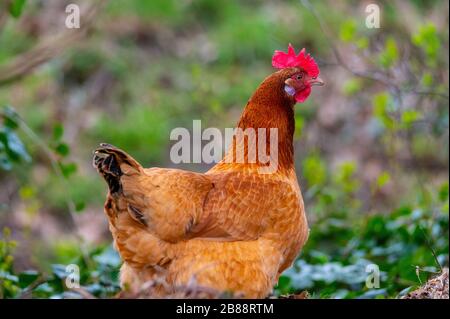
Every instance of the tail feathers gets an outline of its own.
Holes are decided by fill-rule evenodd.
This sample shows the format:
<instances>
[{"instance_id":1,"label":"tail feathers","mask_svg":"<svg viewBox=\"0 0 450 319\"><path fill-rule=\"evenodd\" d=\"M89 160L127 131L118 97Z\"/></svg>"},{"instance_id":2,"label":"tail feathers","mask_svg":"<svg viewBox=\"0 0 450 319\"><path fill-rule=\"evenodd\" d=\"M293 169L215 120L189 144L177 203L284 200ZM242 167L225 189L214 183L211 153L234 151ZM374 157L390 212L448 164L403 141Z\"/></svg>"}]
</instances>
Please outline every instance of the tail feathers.
<instances>
[{"instance_id":1,"label":"tail feathers","mask_svg":"<svg viewBox=\"0 0 450 319\"><path fill-rule=\"evenodd\" d=\"M133 158L123 151L109 144L103 143L94 152L93 165L104 178L108 184L111 193L115 193L121 191L120 177L125 174L128 174L134 171L137 173L143 170L142 166Z\"/></svg>"}]
</instances>

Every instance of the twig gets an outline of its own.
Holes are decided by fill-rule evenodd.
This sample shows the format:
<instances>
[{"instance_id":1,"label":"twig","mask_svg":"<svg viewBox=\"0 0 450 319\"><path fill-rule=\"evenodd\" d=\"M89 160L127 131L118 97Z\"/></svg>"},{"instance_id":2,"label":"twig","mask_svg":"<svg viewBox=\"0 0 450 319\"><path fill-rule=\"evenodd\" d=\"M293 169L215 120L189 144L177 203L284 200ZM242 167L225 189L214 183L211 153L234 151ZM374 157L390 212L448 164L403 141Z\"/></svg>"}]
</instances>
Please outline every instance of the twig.
<instances>
[{"instance_id":1,"label":"twig","mask_svg":"<svg viewBox=\"0 0 450 319\"><path fill-rule=\"evenodd\" d=\"M436 263L438 266L441 273L442 273L443 269L443 268L438 259L435 251L431 244L429 239L423 228L419 225L419 229L420 229L425 239L426 244L431 251Z\"/></svg>"},{"instance_id":2,"label":"twig","mask_svg":"<svg viewBox=\"0 0 450 319\"><path fill-rule=\"evenodd\" d=\"M422 281L420 277L420 271L421 271L420 267L416 265L417 266L412 265L415 267L415 272L420 284L422 285Z\"/></svg>"},{"instance_id":3,"label":"twig","mask_svg":"<svg viewBox=\"0 0 450 319\"><path fill-rule=\"evenodd\" d=\"M53 58L59 54L65 49L70 46L83 37L92 26L98 13L106 0L100 0L95 2L87 9L85 11L82 16L85 17L79 29L69 29L60 33L55 36L47 38L38 43L35 47L28 51L23 53L6 65L0 67L0 84L8 83L22 77L30 72L31 70Z\"/></svg>"},{"instance_id":4,"label":"twig","mask_svg":"<svg viewBox=\"0 0 450 319\"><path fill-rule=\"evenodd\" d=\"M353 70L344 60L340 54L338 48L333 39L333 38L328 30L328 28L319 15L315 9L308 0L301 0L303 6L307 8L316 19L318 21L320 29L327 39L331 47L338 64L348 71L356 76L364 78L371 80L380 82L386 86L395 87L389 80L388 78L384 77L377 76L371 73L360 71Z\"/></svg>"},{"instance_id":5,"label":"twig","mask_svg":"<svg viewBox=\"0 0 450 319\"><path fill-rule=\"evenodd\" d=\"M409 90L402 89L396 84L392 81L390 77L384 74L382 75L379 73L372 73L364 71L359 71L355 70L348 65L342 57L334 40L334 38L328 28L315 9L308 0L300 0L303 6L308 9L318 22L320 28L330 45L338 65L342 67L347 71L351 73L355 76L363 78L369 80L375 81L380 83L387 87L392 89L399 100L401 105L402 97L402 93L411 93L419 95L433 95L438 96L444 98L448 100L449 96L443 93L431 91L427 91Z\"/></svg>"},{"instance_id":6,"label":"twig","mask_svg":"<svg viewBox=\"0 0 450 319\"><path fill-rule=\"evenodd\" d=\"M44 283L47 282L48 279L41 275L39 277L35 279L35 281L28 286L17 298L18 299L28 299L32 293L35 288Z\"/></svg>"},{"instance_id":7,"label":"twig","mask_svg":"<svg viewBox=\"0 0 450 319\"><path fill-rule=\"evenodd\" d=\"M402 90L405 92L409 92L418 95L435 96L441 97L448 100L450 96L444 93L432 91L419 91L414 89L409 91L407 90Z\"/></svg>"}]
</instances>

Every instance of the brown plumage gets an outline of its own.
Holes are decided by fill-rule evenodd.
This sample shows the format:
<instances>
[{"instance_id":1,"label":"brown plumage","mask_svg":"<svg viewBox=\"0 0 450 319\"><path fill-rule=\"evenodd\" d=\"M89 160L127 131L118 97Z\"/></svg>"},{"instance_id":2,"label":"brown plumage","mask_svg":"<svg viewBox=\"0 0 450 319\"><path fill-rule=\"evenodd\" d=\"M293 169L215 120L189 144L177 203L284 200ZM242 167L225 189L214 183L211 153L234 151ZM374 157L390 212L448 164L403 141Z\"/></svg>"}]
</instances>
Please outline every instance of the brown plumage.
<instances>
[{"instance_id":1,"label":"brown plumage","mask_svg":"<svg viewBox=\"0 0 450 319\"><path fill-rule=\"evenodd\" d=\"M185 285L194 280L199 285L223 291L230 291L251 298L262 298L269 294L283 271L292 264L308 237L308 229L304 206L293 163L294 97L284 92L285 81L302 70L295 68L286 68L271 75L265 79L248 102L238 124L239 128L278 128L278 166L275 172L263 175L258 170L264 163L237 163L232 154L240 142L236 138L222 161L204 174L174 169L155 168L145 169L126 153L108 144L103 144L95 151L94 164L110 186L105 208L116 247L124 261L121 271L121 285L132 291L139 290L144 282L163 276L166 284L160 289L166 291L180 285ZM244 150L246 160L248 149L247 145Z\"/></svg>"}]
</instances>

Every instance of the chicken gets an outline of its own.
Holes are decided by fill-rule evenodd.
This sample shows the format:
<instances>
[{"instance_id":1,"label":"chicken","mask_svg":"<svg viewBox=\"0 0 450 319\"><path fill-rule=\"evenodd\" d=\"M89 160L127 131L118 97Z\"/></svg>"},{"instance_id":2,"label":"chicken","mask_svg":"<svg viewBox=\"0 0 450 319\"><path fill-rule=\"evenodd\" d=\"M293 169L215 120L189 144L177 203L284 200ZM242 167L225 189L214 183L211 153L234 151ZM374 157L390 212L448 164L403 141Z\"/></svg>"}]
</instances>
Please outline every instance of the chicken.
<instances>
[{"instance_id":1,"label":"chicken","mask_svg":"<svg viewBox=\"0 0 450 319\"><path fill-rule=\"evenodd\" d=\"M277 157L275 170L268 172L260 171L268 164L259 159L252 162L249 158L250 144L235 136L229 150L221 161L204 174L175 169L155 168L144 168L127 153L109 144L101 144L94 154L94 165L107 182L109 189L104 209L107 215L115 246L123 260L121 271L121 286L132 291L139 291L144 283L163 276L165 281L164 290L188 284L193 280L199 285L221 291L228 291L249 298L262 298L270 294L280 275L296 258L307 239L309 231L302 197L296 176L293 157L294 103L305 101L314 85L323 85L318 77L319 69L313 58L303 50L297 55L290 44L287 53L276 51L272 60L273 66L280 69L265 79L248 102L238 124L241 129L275 128L277 132L277 151L269 154L270 159ZM244 162L237 161L238 148L244 150ZM264 140L257 129L257 141Z\"/></svg>"}]
</instances>

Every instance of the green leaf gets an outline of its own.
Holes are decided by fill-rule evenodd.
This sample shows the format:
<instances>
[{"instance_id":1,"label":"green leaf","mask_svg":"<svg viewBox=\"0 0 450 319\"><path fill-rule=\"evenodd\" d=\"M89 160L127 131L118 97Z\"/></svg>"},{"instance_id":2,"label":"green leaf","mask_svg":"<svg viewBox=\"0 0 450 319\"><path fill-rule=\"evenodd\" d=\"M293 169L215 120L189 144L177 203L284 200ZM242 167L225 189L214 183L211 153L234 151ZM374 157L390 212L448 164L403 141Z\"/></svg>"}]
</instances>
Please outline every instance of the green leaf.
<instances>
[{"instance_id":1,"label":"green leaf","mask_svg":"<svg viewBox=\"0 0 450 319\"><path fill-rule=\"evenodd\" d=\"M286 294L290 292L291 288L291 278L287 276L280 276L279 279L276 289L282 294Z\"/></svg>"},{"instance_id":2,"label":"green leaf","mask_svg":"<svg viewBox=\"0 0 450 319\"><path fill-rule=\"evenodd\" d=\"M395 39L392 37L388 37L385 43L385 47L383 51L383 52L380 53L379 58L379 64L385 68L389 68L393 66L398 60L399 59L399 55L397 45Z\"/></svg>"},{"instance_id":3,"label":"green leaf","mask_svg":"<svg viewBox=\"0 0 450 319\"><path fill-rule=\"evenodd\" d=\"M23 11L26 1L27 0L14 0L10 3L9 7L9 11L11 15L15 18L16 18L20 17Z\"/></svg>"},{"instance_id":4,"label":"green leaf","mask_svg":"<svg viewBox=\"0 0 450 319\"><path fill-rule=\"evenodd\" d=\"M33 293L39 295L43 294L41 295L45 297L53 293L54 291L53 287L48 283L47 282L40 285L34 289Z\"/></svg>"},{"instance_id":5,"label":"green leaf","mask_svg":"<svg viewBox=\"0 0 450 319\"><path fill-rule=\"evenodd\" d=\"M377 179L377 183L376 183L378 188L381 188L389 182L391 178L389 173L388 172L384 172L380 174Z\"/></svg>"},{"instance_id":6,"label":"green leaf","mask_svg":"<svg viewBox=\"0 0 450 319\"><path fill-rule=\"evenodd\" d=\"M4 227L2 231L2 235L5 239L9 239L11 235L11 229L8 227Z\"/></svg>"},{"instance_id":7,"label":"green leaf","mask_svg":"<svg viewBox=\"0 0 450 319\"><path fill-rule=\"evenodd\" d=\"M339 36L340 34L340 39L345 42L349 42L353 41L356 35L357 27L356 22L353 20L346 20L341 26Z\"/></svg>"},{"instance_id":8,"label":"green leaf","mask_svg":"<svg viewBox=\"0 0 450 319\"><path fill-rule=\"evenodd\" d=\"M66 270L66 266L64 265L58 264L54 264L50 267L52 267L52 271L55 276L60 279L64 279L69 275L67 271Z\"/></svg>"},{"instance_id":9,"label":"green leaf","mask_svg":"<svg viewBox=\"0 0 450 319\"><path fill-rule=\"evenodd\" d=\"M7 106L2 109L1 114L3 118L3 122L4 126L11 129L15 129L18 128L18 119L19 121L18 115L14 109L15 108L9 107L11 106Z\"/></svg>"},{"instance_id":10,"label":"green leaf","mask_svg":"<svg viewBox=\"0 0 450 319\"><path fill-rule=\"evenodd\" d=\"M10 160L8 159L6 155L2 154L0 154L0 169L7 171L11 170L12 168L12 164Z\"/></svg>"},{"instance_id":11,"label":"green leaf","mask_svg":"<svg viewBox=\"0 0 450 319\"><path fill-rule=\"evenodd\" d=\"M64 133L64 128L62 124L61 123L57 123L53 128L53 138L55 141L59 141L62 137Z\"/></svg>"},{"instance_id":12,"label":"green leaf","mask_svg":"<svg viewBox=\"0 0 450 319\"><path fill-rule=\"evenodd\" d=\"M343 91L345 95L350 96L355 94L361 90L362 86L361 80L357 78L353 78L347 81L346 81L343 87Z\"/></svg>"},{"instance_id":13,"label":"green leaf","mask_svg":"<svg viewBox=\"0 0 450 319\"><path fill-rule=\"evenodd\" d=\"M301 137L303 131L304 125L305 122L303 117L299 115L296 115L295 118L295 135L297 138Z\"/></svg>"},{"instance_id":14,"label":"green leaf","mask_svg":"<svg viewBox=\"0 0 450 319\"><path fill-rule=\"evenodd\" d=\"M413 123L421 118L421 114L417 111L413 110L407 110L403 112L401 116L401 121L402 125L406 128L410 128Z\"/></svg>"},{"instance_id":15,"label":"green leaf","mask_svg":"<svg viewBox=\"0 0 450 319\"><path fill-rule=\"evenodd\" d=\"M368 38L364 37L362 37L356 40L356 46L360 49L364 49L368 48L369 44L369 42Z\"/></svg>"},{"instance_id":16,"label":"green leaf","mask_svg":"<svg viewBox=\"0 0 450 319\"><path fill-rule=\"evenodd\" d=\"M423 75L421 80L421 84L426 87L430 87L433 83L433 78L432 74L427 72Z\"/></svg>"},{"instance_id":17,"label":"green leaf","mask_svg":"<svg viewBox=\"0 0 450 319\"><path fill-rule=\"evenodd\" d=\"M34 187L30 186L24 186L19 189L19 194L21 198L21 199L26 200L32 198L34 198L36 195L36 190Z\"/></svg>"},{"instance_id":18,"label":"green leaf","mask_svg":"<svg viewBox=\"0 0 450 319\"><path fill-rule=\"evenodd\" d=\"M75 204L75 208L76 212L80 212L83 211L86 205L85 202L80 201L76 203Z\"/></svg>"},{"instance_id":19,"label":"green leaf","mask_svg":"<svg viewBox=\"0 0 450 319\"><path fill-rule=\"evenodd\" d=\"M39 272L38 272L34 270L27 270L29 271L25 271L19 274L18 278L19 280L19 285L22 289L27 287L35 281L37 280L40 275Z\"/></svg>"},{"instance_id":20,"label":"green leaf","mask_svg":"<svg viewBox=\"0 0 450 319\"><path fill-rule=\"evenodd\" d=\"M385 91L374 96L373 101L374 106L376 110L386 110L389 98L388 92L387 94Z\"/></svg>"},{"instance_id":21,"label":"green leaf","mask_svg":"<svg viewBox=\"0 0 450 319\"><path fill-rule=\"evenodd\" d=\"M393 129L395 128L395 124L394 120L390 117L388 112L388 108L390 101L390 96L387 92L383 92L378 94L373 97L374 115L385 127L389 129Z\"/></svg>"},{"instance_id":22,"label":"green leaf","mask_svg":"<svg viewBox=\"0 0 450 319\"><path fill-rule=\"evenodd\" d=\"M64 177L68 178L69 177L77 171L77 165L74 163L66 163L68 164L62 163L60 161L59 165L64 176Z\"/></svg>"},{"instance_id":23,"label":"green leaf","mask_svg":"<svg viewBox=\"0 0 450 319\"><path fill-rule=\"evenodd\" d=\"M359 181L357 180L355 175L357 170L357 163L350 161L346 161L339 166L334 176L335 183L347 193L353 193L358 189L359 185Z\"/></svg>"},{"instance_id":24,"label":"green leaf","mask_svg":"<svg viewBox=\"0 0 450 319\"><path fill-rule=\"evenodd\" d=\"M449 198L449 183L447 182L443 184L442 184L440 188L439 189L439 200L443 202L448 200Z\"/></svg>"},{"instance_id":25,"label":"green leaf","mask_svg":"<svg viewBox=\"0 0 450 319\"><path fill-rule=\"evenodd\" d=\"M387 289L372 289L367 291L358 297L360 299L373 299L383 296L383 297L387 295Z\"/></svg>"},{"instance_id":26,"label":"green leaf","mask_svg":"<svg viewBox=\"0 0 450 319\"><path fill-rule=\"evenodd\" d=\"M65 157L70 153L70 149L68 145L65 143L60 143L55 147L55 151L60 155L64 157Z\"/></svg>"},{"instance_id":27,"label":"green leaf","mask_svg":"<svg viewBox=\"0 0 450 319\"><path fill-rule=\"evenodd\" d=\"M10 272L5 272L0 270L0 279L4 280L8 280L13 282L17 282L19 281L18 277L14 275L9 273Z\"/></svg>"},{"instance_id":28,"label":"green leaf","mask_svg":"<svg viewBox=\"0 0 450 319\"><path fill-rule=\"evenodd\" d=\"M109 247L99 254L95 256L94 255L94 260L103 266L118 267L121 265L121 260L116 250L114 250L110 245Z\"/></svg>"},{"instance_id":29,"label":"green leaf","mask_svg":"<svg viewBox=\"0 0 450 319\"><path fill-rule=\"evenodd\" d=\"M9 128L0 128L0 145L3 144L3 148L6 155L9 160L13 161L18 162L22 160L26 162L32 161L22 142L16 134Z\"/></svg>"},{"instance_id":30,"label":"green leaf","mask_svg":"<svg viewBox=\"0 0 450 319\"><path fill-rule=\"evenodd\" d=\"M312 154L305 158L302 164L303 170L303 174L307 182L310 187L317 185L319 186L324 184L326 180L327 174L326 165L324 161L316 154Z\"/></svg>"},{"instance_id":31,"label":"green leaf","mask_svg":"<svg viewBox=\"0 0 450 319\"><path fill-rule=\"evenodd\" d=\"M425 53L427 57L427 64L431 66L436 66L437 58L441 44L437 31L436 26L432 23L428 23L428 24L421 26L417 32L412 37L412 42L417 46L421 48Z\"/></svg>"}]
</instances>

